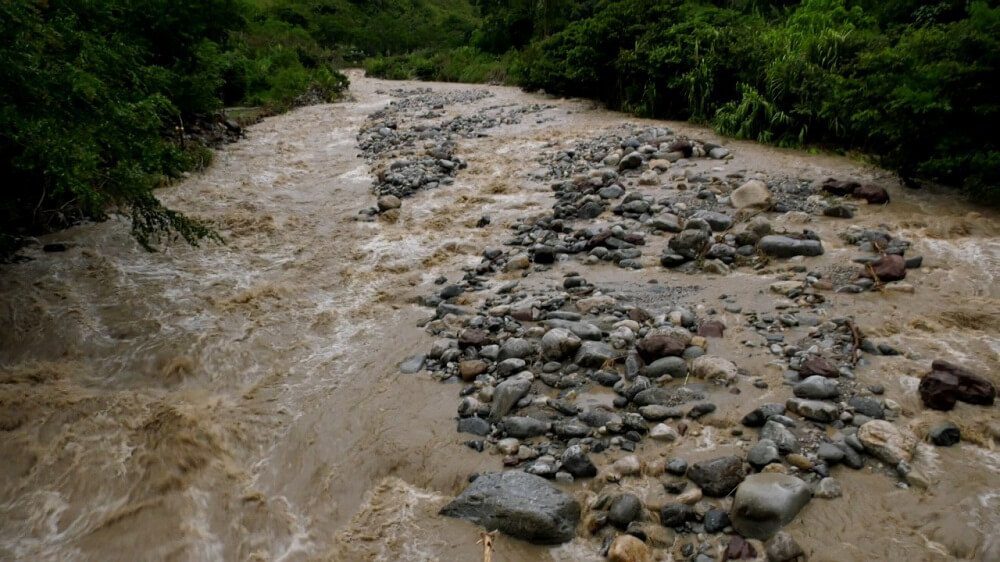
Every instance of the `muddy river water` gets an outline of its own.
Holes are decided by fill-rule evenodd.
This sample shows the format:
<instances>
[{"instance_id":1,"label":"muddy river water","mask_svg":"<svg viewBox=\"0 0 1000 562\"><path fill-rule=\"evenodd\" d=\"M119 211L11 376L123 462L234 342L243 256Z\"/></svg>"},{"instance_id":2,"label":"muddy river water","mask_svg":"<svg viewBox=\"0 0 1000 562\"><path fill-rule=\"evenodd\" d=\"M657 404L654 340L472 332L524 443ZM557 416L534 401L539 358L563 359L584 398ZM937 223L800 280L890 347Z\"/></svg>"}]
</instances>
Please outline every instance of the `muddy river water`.
<instances>
[{"instance_id":1,"label":"muddy river water","mask_svg":"<svg viewBox=\"0 0 1000 562\"><path fill-rule=\"evenodd\" d=\"M140 249L121 220L78 226L42 239L70 245L65 253L43 253L38 245L24 251L33 259L0 267L0 560L479 560L478 528L436 513L463 488L471 472L501 469L500 456L474 452L454 429L458 389L421 374L399 374L401 359L426 350L434 338L417 325L434 315L417 298L440 290L433 282L440 275L456 282L487 246L502 244L515 220L551 209L550 185L532 178L540 150L571 144L622 123L653 124L575 100L554 100L504 87L378 81L354 73L348 101L300 108L249 127L246 140L222 148L210 168L158 193L167 205L216 224L226 244L164 243L156 254ZM877 470L835 470L845 492L838 500L813 500L788 528L814 561L1000 559L1000 407L959 406L947 415L923 409L915 386L933 358L951 359L1000 384L1000 222L996 213L944 192L898 188L890 174L848 159L723 140L735 157L698 165L805 178L852 177L887 185L893 200L888 206L862 206L850 224L886 227L910 241L924 264L907 278L915 291L828 295L830 307L903 354L869 358L856 369L861 382L882 385L904 414L897 422L924 436L929 425L947 417L963 427L964 442L948 449L921 444L917 456L931 483L926 490L898 487L898 479ZM358 220L359 212L373 205L371 171L355 140L367 117L393 100L391 89L422 87L437 91L488 90L492 97L443 107L446 116L473 115L489 106L547 104L548 109L459 142L455 153L469 162L452 183L406 198L397 222ZM586 276L600 286L656 301L650 287L690 287L675 298L691 308L710 306L726 293L747 309L768 307L776 296L766 290L778 274L769 271L693 276L664 269L652 258L642 270L590 267ZM739 345L751 333L734 313L721 313L731 328L713 352L760 371L774 402L789 395L760 349ZM599 543L582 536L558 548L536 546L500 536L494 561L598 560ZM705 459L729 447L724 420L693 438L643 449L643 455L678 454ZM847 223L816 216L809 226L822 237L828 252L808 264L849 263L853 253L837 236ZM694 138L715 139L710 131L681 123L659 123ZM579 263L559 263L539 279L558 278ZM719 402L737 424L741 404ZM584 497L590 484L577 482L565 488ZM476 227L483 213L492 217L489 226ZM681 558L665 549L663 560Z\"/></svg>"}]
</instances>

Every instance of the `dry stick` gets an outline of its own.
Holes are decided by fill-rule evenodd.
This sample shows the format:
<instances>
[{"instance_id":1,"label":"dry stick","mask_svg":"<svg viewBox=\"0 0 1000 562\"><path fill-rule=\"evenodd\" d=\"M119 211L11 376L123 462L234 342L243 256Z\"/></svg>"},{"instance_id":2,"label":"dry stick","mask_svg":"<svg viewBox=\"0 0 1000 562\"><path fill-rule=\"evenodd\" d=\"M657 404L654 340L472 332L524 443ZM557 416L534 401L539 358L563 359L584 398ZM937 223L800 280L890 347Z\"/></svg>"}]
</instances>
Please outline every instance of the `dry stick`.
<instances>
[{"instance_id":1,"label":"dry stick","mask_svg":"<svg viewBox=\"0 0 1000 562\"><path fill-rule=\"evenodd\" d=\"M491 532L481 532L480 539L476 542L483 545L483 562L492 562L493 546L493 540L497 531Z\"/></svg>"}]
</instances>

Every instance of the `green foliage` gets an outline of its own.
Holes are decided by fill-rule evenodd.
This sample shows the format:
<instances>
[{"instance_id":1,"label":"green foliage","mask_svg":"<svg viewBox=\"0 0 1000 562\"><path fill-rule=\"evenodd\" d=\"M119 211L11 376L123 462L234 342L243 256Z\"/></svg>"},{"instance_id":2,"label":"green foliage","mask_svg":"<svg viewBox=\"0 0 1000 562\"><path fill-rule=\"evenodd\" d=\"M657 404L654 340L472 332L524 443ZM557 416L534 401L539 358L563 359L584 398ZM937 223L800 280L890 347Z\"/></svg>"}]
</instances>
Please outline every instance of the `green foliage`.
<instances>
[{"instance_id":1,"label":"green foliage","mask_svg":"<svg viewBox=\"0 0 1000 562\"><path fill-rule=\"evenodd\" d=\"M514 53L504 56L495 56L470 47L461 47L453 49L440 51L425 50L398 56L369 58L364 63L365 72L371 76L392 79L412 79L472 83L505 83L508 78L508 67Z\"/></svg>"}]
</instances>

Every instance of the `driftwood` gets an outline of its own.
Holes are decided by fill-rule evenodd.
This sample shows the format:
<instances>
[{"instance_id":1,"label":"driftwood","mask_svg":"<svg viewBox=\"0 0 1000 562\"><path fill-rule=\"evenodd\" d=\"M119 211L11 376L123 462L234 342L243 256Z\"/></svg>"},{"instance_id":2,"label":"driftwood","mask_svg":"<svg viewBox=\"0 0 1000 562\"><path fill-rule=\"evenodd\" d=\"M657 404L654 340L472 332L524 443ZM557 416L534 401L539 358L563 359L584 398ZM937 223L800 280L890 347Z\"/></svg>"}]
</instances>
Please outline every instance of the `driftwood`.
<instances>
[{"instance_id":1,"label":"driftwood","mask_svg":"<svg viewBox=\"0 0 1000 562\"><path fill-rule=\"evenodd\" d=\"M483 562L492 562L493 546L493 541L497 531L492 532L481 532L480 537L476 544L483 544Z\"/></svg>"}]
</instances>

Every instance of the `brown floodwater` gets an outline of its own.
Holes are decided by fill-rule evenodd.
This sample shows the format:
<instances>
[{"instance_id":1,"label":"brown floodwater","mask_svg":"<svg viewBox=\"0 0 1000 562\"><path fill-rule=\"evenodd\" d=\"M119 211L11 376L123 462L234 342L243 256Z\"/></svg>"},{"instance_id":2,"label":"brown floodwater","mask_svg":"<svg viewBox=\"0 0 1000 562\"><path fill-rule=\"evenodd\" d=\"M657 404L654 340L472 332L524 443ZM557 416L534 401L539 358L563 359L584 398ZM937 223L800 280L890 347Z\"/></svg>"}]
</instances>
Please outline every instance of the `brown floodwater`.
<instances>
[{"instance_id":1,"label":"brown floodwater","mask_svg":"<svg viewBox=\"0 0 1000 562\"><path fill-rule=\"evenodd\" d=\"M64 254L25 250L32 260L0 267L0 560L481 560L477 527L435 515L475 471L500 469L500 457L466 449L454 423L458 387L396 370L401 358L426 350L433 338L416 325L434 314L416 303L442 274L457 282L486 246L502 244L515 220L548 212L553 201L547 184L531 179L541 150L566 146L627 122L664 124L695 138L714 139L712 132L690 125L639 120L577 100L554 100L504 87L378 81L353 72L350 100L302 108L249 127L247 140L222 148L210 168L158 193L167 205L215 223L227 242L194 248L172 241L150 254L131 240L124 220L82 225L42 238L71 246ZM814 216L806 226L821 234L827 254L801 263L817 268L847 264L856 252L835 236L849 224L886 227L914 243L910 255L924 255L924 266L907 277L914 293L827 294L830 315L853 315L863 331L895 346L902 356L869 358L856 369L861 382L882 384L904 412L897 422L921 435L944 415L922 409L915 385L934 357L957 361L1000 384L1000 221L997 214L942 190L907 191L884 171L843 158L724 140L734 159L697 161L694 170L803 177L854 177L887 185L894 199L888 207L863 207L850 223ZM921 444L915 463L932 481L928 490L897 487L898 478L875 469L834 471L845 491L841 499L812 501L788 528L814 561L1000 559L1000 409L961 405L946 416L963 426L964 442L947 450ZM544 118L490 129L487 137L459 141L458 154L470 162L453 183L406 199L398 222L355 220L373 201L370 172L354 140L367 115L385 106L398 87L430 87L438 91L486 88L494 97L444 108L449 117L500 104L550 103ZM745 310L772 310L779 297L766 289L785 272L781 265L723 276L681 274L655 266L664 238L656 238L644 252L648 268L635 271L565 262L524 282L544 284L575 268L603 288L657 309L677 302L702 310L732 295ZM747 447L728 432L756 401L782 401L790 394L765 349L742 346L753 333L735 314L721 313L731 330L709 350L761 375L770 387L712 397L724 413L675 444L642 444L639 455L704 458ZM584 536L558 548L541 547L499 537L494 561L598 560L599 543ZM654 503L661 492L654 479L629 479L622 484ZM597 480L567 487L584 501L599 490ZM475 225L484 212L494 219L485 229ZM598 393L580 400L608 401Z\"/></svg>"}]
</instances>

